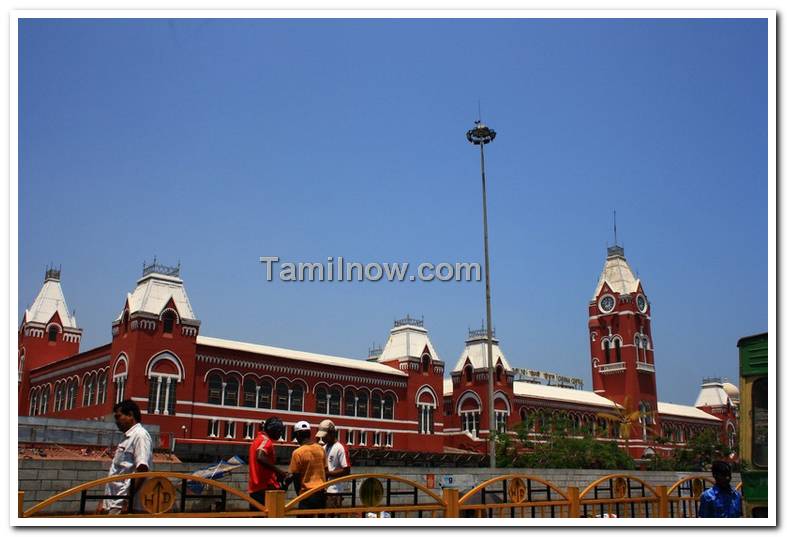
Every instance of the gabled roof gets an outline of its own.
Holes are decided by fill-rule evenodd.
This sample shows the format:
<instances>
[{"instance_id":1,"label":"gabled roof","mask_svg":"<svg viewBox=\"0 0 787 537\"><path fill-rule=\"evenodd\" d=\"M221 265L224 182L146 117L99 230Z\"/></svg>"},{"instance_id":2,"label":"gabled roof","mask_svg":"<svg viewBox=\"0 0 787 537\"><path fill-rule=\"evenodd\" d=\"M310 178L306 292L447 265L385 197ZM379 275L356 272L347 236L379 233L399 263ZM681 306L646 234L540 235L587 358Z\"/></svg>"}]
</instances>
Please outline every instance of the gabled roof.
<instances>
[{"instance_id":1,"label":"gabled roof","mask_svg":"<svg viewBox=\"0 0 787 537\"><path fill-rule=\"evenodd\" d=\"M691 406L659 402L658 405L658 413L661 415L683 417L687 418L702 419L712 421L721 421L717 418L701 410Z\"/></svg>"},{"instance_id":2,"label":"gabled roof","mask_svg":"<svg viewBox=\"0 0 787 537\"><path fill-rule=\"evenodd\" d=\"M159 316L171 299L174 303L181 319L190 320L196 320L196 316L192 308L182 280L178 277L161 274L153 272L138 280L136 289L127 295L127 300L130 314L141 312ZM115 320L120 320L123 314L122 310Z\"/></svg>"},{"instance_id":3,"label":"gabled roof","mask_svg":"<svg viewBox=\"0 0 787 537\"><path fill-rule=\"evenodd\" d=\"M389 337L383 351L376 362L382 362L412 358L420 359L425 348L433 361L441 361L428 335L428 331L421 325L411 324L402 324L391 329Z\"/></svg>"},{"instance_id":4,"label":"gabled roof","mask_svg":"<svg viewBox=\"0 0 787 537\"><path fill-rule=\"evenodd\" d=\"M70 314L64 296L59 279L51 278L46 278L44 284L30 308L25 311L23 323L33 322L43 324L47 324L52 318L57 313L64 328L78 329L76 317Z\"/></svg>"},{"instance_id":5,"label":"gabled roof","mask_svg":"<svg viewBox=\"0 0 787 537\"><path fill-rule=\"evenodd\" d=\"M628 264L623 252L623 248L619 246L608 247L608 254L602 271L592 298L597 298L605 282L615 293L626 294L634 293L640 284L640 280L636 277Z\"/></svg>"},{"instance_id":6,"label":"gabled roof","mask_svg":"<svg viewBox=\"0 0 787 537\"><path fill-rule=\"evenodd\" d=\"M487 345L486 337L471 337L466 340L466 345L461 354L452 371L455 372L460 372L464 369L466 361L469 360L474 369L483 369L488 368ZM505 371L509 372L513 370L499 347L499 343L497 339L493 337L492 342L492 351L493 363L495 368L499 360L502 364Z\"/></svg>"},{"instance_id":7,"label":"gabled roof","mask_svg":"<svg viewBox=\"0 0 787 537\"><path fill-rule=\"evenodd\" d=\"M514 395L517 396L581 404L597 406L607 408L613 408L615 405L612 401L593 392L588 391L557 387L520 381L514 381Z\"/></svg>"},{"instance_id":8,"label":"gabled roof","mask_svg":"<svg viewBox=\"0 0 787 537\"><path fill-rule=\"evenodd\" d=\"M724 382L720 379L707 379L702 385L694 406L699 407L707 406L714 407L726 406L728 402L737 406L739 399L739 391L734 385L728 382Z\"/></svg>"},{"instance_id":9,"label":"gabled roof","mask_svg":"<svg viewBox=\"0 0 787 537\"><path fill-rule=\"evenodd\" d=\"M307 362L318 365L343 367L362 371L406 377L407 373L385 365L360 359L355 359L325 355L263 345L202 336L197 336L197 344L201 345L245 352Z\"/></svg>"}]
</instances>

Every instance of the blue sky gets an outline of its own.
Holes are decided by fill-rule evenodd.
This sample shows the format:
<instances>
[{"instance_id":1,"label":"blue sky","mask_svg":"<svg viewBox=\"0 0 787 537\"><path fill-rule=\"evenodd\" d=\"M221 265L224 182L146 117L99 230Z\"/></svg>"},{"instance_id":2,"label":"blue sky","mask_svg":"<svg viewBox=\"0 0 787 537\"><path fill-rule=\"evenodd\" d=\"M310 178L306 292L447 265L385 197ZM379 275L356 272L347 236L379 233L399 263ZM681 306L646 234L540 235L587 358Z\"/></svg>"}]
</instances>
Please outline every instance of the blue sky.
<instances>
[{"instance_id":1,"label":"blue sky","mask_svg":"<svg viewBox=\"0 0 787 537\"><path fill-rule=\"evenodd\" d=\"M371 342L384 343L394 318L423 315L438 354L451 368L461 352L468 327L478 328L485 311L483 283L268 283L258 257L272 254L293 261L324 261L331 255L362 262L483 261L478 150L464 140L482 102L482 118L499 133L487 154L493 318L502 347L512 365L551 371L591 379L586 310L612 238L612 209L618 210L618 236L651 301L659 399L692 404L703 376L737 377L737 338L767 329L767 20L47 20L19 22L19 316L39 291L47 263L62 264L65 296L84 330L83 350L109 341L111 324L141 274L143 260L182 264L182 274L203 334L363 359Z\"/></svg>"}]
</instances>

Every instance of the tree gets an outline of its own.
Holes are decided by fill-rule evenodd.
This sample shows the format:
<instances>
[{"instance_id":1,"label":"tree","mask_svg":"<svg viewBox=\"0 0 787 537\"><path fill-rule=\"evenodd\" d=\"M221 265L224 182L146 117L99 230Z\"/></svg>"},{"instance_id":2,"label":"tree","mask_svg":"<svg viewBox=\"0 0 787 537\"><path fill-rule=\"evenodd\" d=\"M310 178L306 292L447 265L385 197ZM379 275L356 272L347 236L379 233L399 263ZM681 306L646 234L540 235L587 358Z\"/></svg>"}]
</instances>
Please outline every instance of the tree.
<instances>
[{"instance_id":1,"label":"tree","mask_svg":"<svg viewBox=\"0 0 787 537\"><path fill-rule=\"evenodd\" d=\"M719 438L718 432L712 429L706 429L688 440L685 447L675 449L670 456L666 457L655 456L648 461L647 469L654 470L701 471L707 469L714 460L728 458L731 452L730 448L722 443Z\"/></svg>"},{"instance_id":2,"label":"tree","mask_svg":"<svg viewBox=\"0 0 787 537\"><path fill-rule=\"evenodd\" d=\"M639 410L632 407L628 396L626 396L622 406L615 403L614 411L610 413L604 412L598 412L597 416L608 421L614 422L619 424L620 435L624 440L626 454L630 454L629 447L629 441L633 427L640 419L642 414Z\"/></svg>"}]
</instances>

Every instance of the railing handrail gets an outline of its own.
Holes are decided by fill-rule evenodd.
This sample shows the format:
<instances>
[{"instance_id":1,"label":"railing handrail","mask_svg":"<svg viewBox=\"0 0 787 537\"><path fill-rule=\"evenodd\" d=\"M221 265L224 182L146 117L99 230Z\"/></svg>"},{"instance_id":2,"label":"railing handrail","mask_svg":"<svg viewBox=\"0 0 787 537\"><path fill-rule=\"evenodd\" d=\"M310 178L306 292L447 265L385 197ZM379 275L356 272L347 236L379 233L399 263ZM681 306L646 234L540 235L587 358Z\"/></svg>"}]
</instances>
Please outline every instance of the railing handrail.
<instances>
[{"instance_id":1,"label":"railing handrail","mask_svg":"<svg viewBox=\"0 0 787 537\"><path fill-rule=\"evenodd\" d=\"M329 487L343 482L369 478L384 479L389 479L409 485L414 487L428 495L444 507L446 504L444 499L434 493L423 485L402 477L388 474L370 473L366 474L351 474L327 481L318 487L309 490L296 496L296 497L286 504L285 509L290 510L298 503L322 490L326 490Z\"/></svg>"},{"instance_id":2,"label":"railing handrail","mask_svg":"<svg viewBox=\"0 0 787 537\"><path fill-rule=\"evenodd\" d=\"M674 491L678 489L679 486L688 481L692 481L695 479L701 479L705 482L709 482L713 483L711 479L707 476L699 474L701 475L692 475L684 477L680 479L672 485L670 487L667 492L668 496L672 495Z\"/></svg>"},{"instance_id":3,"label":"railing handrail","mask_svg":"<svg viewBox=\"0 0 787 537\"><path fill-rule=\"evenodd\" d=\"M263 512L267 512L265 505L258 502L246 493L218 481L180 472L154 471L152 472L137 472L105 477L76 486L59 493L35 505L22 513L22 517L28 517L49 506L67 497L80 492L97 486L116 481L123 481L127 479L147 479L161 477L166 478L183 479L189 481L195 481L214 486L246 501Z\"/></svg>"},{"instance_id":4,"label":"railing handrail","mask_svg":"<svg viewBox=\"0 0 787 537\"><path fill-rule=\"evenodd\" d=\"M462 505L476 494L488 486L502 480L510 480L515 478L526 479L539 482L540 483L559 493L562 497L564 501L568 501L568 496L566 492L557 487L554 483L537 477L525 474L518 474L512 473L490 479L481 483L462 496L459 501L460 506Z\"/></svg>"},{"instance_id":5,"label":"railing handrail","mask_svg":"<svg viewBox=\"0 0 787 537\"><path fill-rule=\"evenodd\" d=\"M579 496L582 499L600 483L611 479L624 478L636 481L651 492L653 496L658 496L658 492L654 487L643 480L631 474L617 473L615 474L611 474L598 478L583 489ZM620 500L617 498L611 498L606 500Z\"/></svg>"}]
</instances>

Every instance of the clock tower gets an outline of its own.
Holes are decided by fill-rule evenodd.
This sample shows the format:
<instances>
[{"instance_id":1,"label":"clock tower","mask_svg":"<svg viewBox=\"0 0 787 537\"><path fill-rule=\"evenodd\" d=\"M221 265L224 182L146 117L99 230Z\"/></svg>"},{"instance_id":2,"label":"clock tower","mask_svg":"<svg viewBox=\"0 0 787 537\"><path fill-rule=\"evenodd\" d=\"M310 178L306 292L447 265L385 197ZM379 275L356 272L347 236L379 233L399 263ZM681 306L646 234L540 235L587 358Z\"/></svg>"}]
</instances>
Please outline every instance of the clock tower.
<instances>
[{"instance_id":1,"label":"clock tower","mask_svg":"<svg viewBox=\"0 0 787 537\"><path fill-rule=\"evenodd\" d=\"M651 332L651 307L641 281L635 276L626 259L622 246L615 245L608 248L605 263L589 306L589 333L593 388L594 392L624 407L629 411L640 410L642 416L638 425L632 430L631 437L645 440L658 433L657 414L658 410L653 343ZM650 426L643 431L643 424Z\"/></svg>"}]
</instances>

